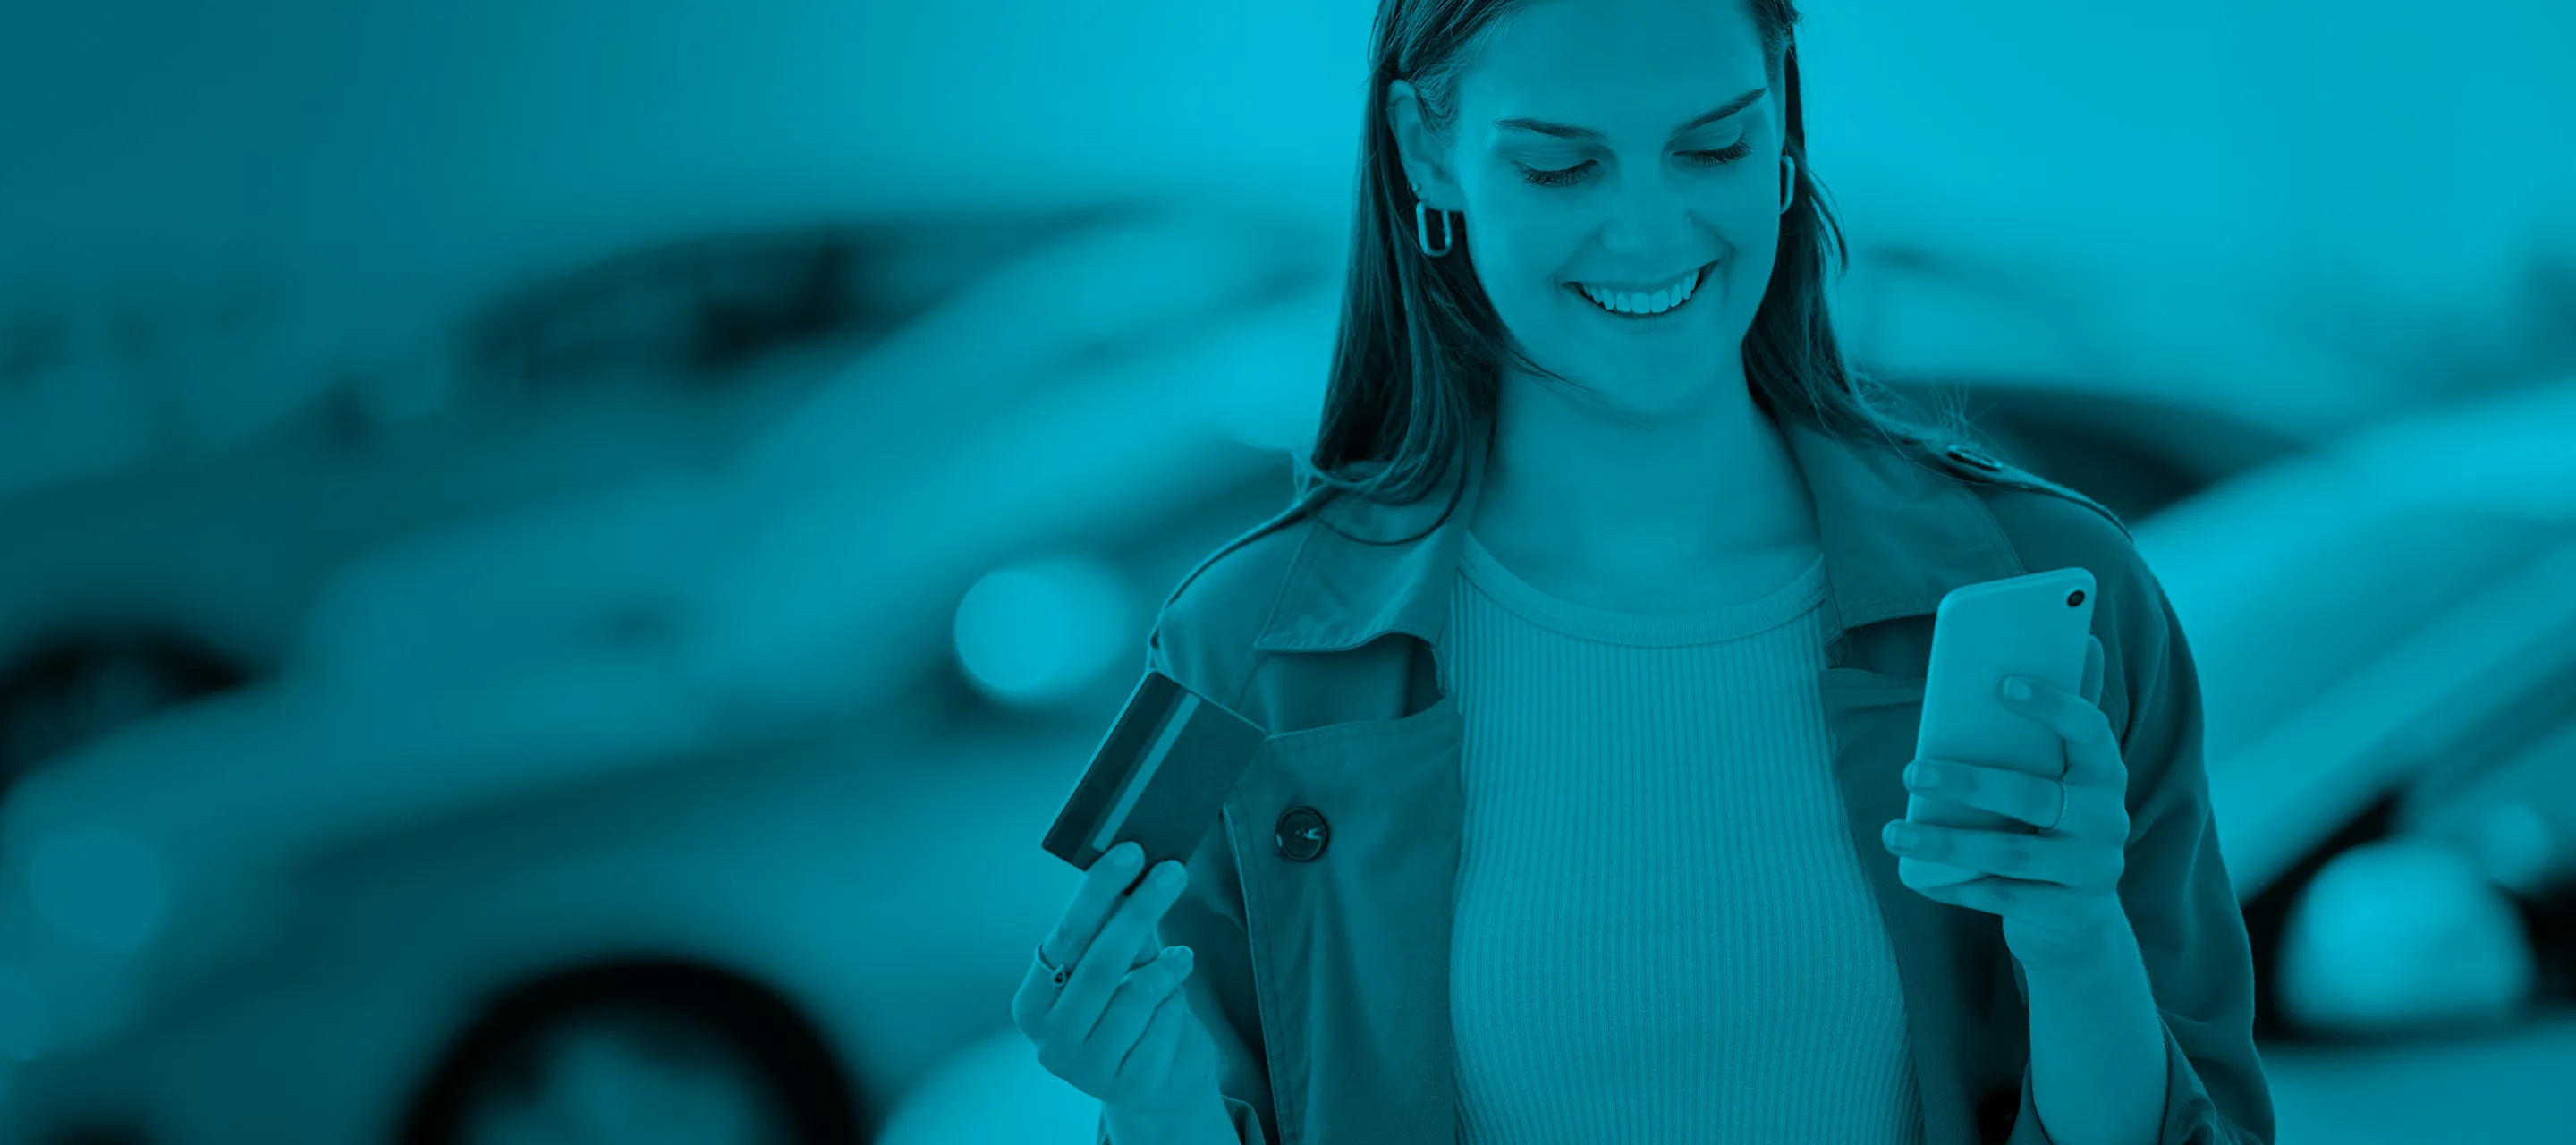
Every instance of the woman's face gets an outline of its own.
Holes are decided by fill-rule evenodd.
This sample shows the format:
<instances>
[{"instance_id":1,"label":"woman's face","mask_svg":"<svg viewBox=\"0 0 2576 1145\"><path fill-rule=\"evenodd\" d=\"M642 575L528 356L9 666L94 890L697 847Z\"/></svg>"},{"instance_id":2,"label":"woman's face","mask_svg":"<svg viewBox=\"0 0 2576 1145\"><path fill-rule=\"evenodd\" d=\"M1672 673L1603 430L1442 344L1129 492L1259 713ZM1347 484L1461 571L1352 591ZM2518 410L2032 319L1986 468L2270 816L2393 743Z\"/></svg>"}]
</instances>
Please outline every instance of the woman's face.
<instances>
[{"instance_id":1,"label":"woman's face","mask_svg":"<svg viewBox=\"0 0 2576 1145\"><path fill-rule=\"evenodd\" d=\"M1458 80L1452 137L1426 139L1409 83L1390 87L1390 115L1413 182L1433 207L1464 211L1458 244L1471 247L1477 276L1510 336L1538 363L1590 385L1619 406L1648 413L1696 404L1720 381L1743 382L1739 347L1774 267L1786 164L1777 101L1767 92L1760 37L1741 0L1538 0L1505 19ZM1611 311L1635 298L1595 301L1582 287L1632 286L1650 311L1673 300L1650 297L1687 279L1692 293L1679 307L1648 321ZM1428 219L1437 246L1439 219Z\"/></svg>"}]
</instances>

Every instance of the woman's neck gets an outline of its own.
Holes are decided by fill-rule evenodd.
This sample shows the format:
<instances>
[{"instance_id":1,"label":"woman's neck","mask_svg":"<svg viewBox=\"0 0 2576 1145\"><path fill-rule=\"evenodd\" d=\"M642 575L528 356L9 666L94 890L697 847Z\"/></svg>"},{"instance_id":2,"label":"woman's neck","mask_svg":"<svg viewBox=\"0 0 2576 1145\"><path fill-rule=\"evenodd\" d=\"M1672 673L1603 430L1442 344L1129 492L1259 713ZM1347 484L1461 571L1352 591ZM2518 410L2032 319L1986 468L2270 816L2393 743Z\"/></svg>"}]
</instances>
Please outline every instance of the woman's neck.
<instances>
[{"instance_id":1,"label":"woman's neck","mask_svg":"<svg viewBox=\"0 0 2576 1145\"><path fill-rule=\"evenodd\" d=\"M1500 399L1493 447L1471 527L1507 564L1516 552L1525 564L1638 590L1701 579L1711 568L1761 558L1793 562L1817 543L1811 501L1783 435L1740 386L1725 386L1697 406L1646 417L1614 413L1531 382L1507 376Z\"/></svg>"}]
</instances>

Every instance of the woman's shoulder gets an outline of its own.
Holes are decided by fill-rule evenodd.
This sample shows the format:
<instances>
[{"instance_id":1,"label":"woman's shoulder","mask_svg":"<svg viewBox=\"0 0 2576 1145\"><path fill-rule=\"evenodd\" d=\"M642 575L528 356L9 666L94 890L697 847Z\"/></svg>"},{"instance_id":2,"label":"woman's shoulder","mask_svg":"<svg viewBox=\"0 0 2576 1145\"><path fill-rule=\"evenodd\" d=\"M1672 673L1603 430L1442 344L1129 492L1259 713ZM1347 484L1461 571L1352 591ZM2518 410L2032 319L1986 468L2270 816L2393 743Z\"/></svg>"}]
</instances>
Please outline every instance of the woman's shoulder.
<instances>
[{"instance_id":1,"label":"woman's shoulder","mask_svg":"<svg viewBox=\"0 0 2576 1145\"><path fill-rule=\"evenodd\" d=\"M2103 605L2130 609L2129 621L2161 627L2162 591L2135 544L2131 531L2115 512L2077 489L2026 470L1970 443L1929 443L1918 447L1922 458L1968 489L1992 516L2023 567L2036 572L2080 565L2093 573Z\"/></svg>"},{"instance_id":2,"label":"woman's shoulder","mask_svg":"<svg viewBox=\"0 0 2576 1145\"><path fill-rule=\"evenodd\" d=\"M1271 615L1290 570L1315 524L1310 508L1301 501L1241 533L1206 555L1174 586L1157 613L1149 640L1152 665L1200 694L1225 702L1239 692L1253 665L1255 640Z\"/></svg>"},{"instance_id":3,"label":"woman's shoulder","mask_svg":"<svg viewBox=\"0 0 2576 1145\"><path fill-rule=\"evenodd\" d=\"M2026 569L2045 570L2080 565L2094 572L2105 595L2113 591L2111 582L2146 572L2128 526L2111 509L2076 489L2026 470L1969 443L1930 442L1911 446L1919 460L1970 491L1996 523Z\"/></svg>"},{"instance_id":4,"label":"woman's shoulder","mask_svg":"<svg viewBox=\"0 0 2576 1145\"><path fill-rule=\"evenodd\" d=\"M2113 510L2071 486L2051 480L2002 459L1974 444L1955 443L1928 443L1921 447L1923 455L1950 477L1973 488L1991 507L1998 505L2037 512L2040 519L2029 523L2068 525L2081 531L2098 532L2098 526L2106 526L2124 542L2132 540L2128 527ZM2069 510L2081 510L2070 517Z\"/></svg>"}]
</instances>

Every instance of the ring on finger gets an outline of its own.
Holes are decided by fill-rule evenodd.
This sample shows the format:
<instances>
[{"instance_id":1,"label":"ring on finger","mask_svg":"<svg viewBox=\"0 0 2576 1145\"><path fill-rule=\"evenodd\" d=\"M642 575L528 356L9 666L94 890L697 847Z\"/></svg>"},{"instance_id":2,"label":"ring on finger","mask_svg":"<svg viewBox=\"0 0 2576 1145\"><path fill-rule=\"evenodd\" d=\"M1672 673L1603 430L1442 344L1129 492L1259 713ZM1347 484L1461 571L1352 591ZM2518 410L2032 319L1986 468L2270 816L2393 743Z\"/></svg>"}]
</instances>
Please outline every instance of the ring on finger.
<instances>
[{"instance_id":1,"label":"ring on finger","mask_svg":"<svg viewBox=\"0 0 2576 1145\"><path fill-rule=\"evenodd\" d=\"M1044 940L1042 937L1036 945L1035 952L1037 964L1050 972L1053 986L1060 991L1065 986L1071 971L1070 966L1060 967L1053 964L1046 956L1043 948Z\"/></svg>"}]
</instances>

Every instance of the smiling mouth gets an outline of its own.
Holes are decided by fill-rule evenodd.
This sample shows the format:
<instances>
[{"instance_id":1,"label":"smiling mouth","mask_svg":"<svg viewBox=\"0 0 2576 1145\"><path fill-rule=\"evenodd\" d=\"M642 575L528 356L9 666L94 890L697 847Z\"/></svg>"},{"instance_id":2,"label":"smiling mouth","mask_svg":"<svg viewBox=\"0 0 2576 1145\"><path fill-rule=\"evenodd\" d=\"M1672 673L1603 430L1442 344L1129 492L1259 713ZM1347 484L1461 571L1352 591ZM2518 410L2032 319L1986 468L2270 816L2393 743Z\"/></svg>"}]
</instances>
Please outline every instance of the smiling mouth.
<instances>
[{"instance_id":1,"label":"smiling mouth","mask_svg":"<svg viewBox=\"0 0 2576 1145\"><path fill-rule=\"evenodd\" d=\"M1697 298L1706 287L1718 262L1713 261L1700 267L1695 273L1687 295L1678 302L1661 310L1648 313L1639 313L1615 309L1600 303L1584 291L1583 284L1575 282L1566 283L1564 288L1583 301L1586 305L1616 317L1635 319L1649 319L1666 317L1677 313Z\"/></svg>"}]
</instances>

